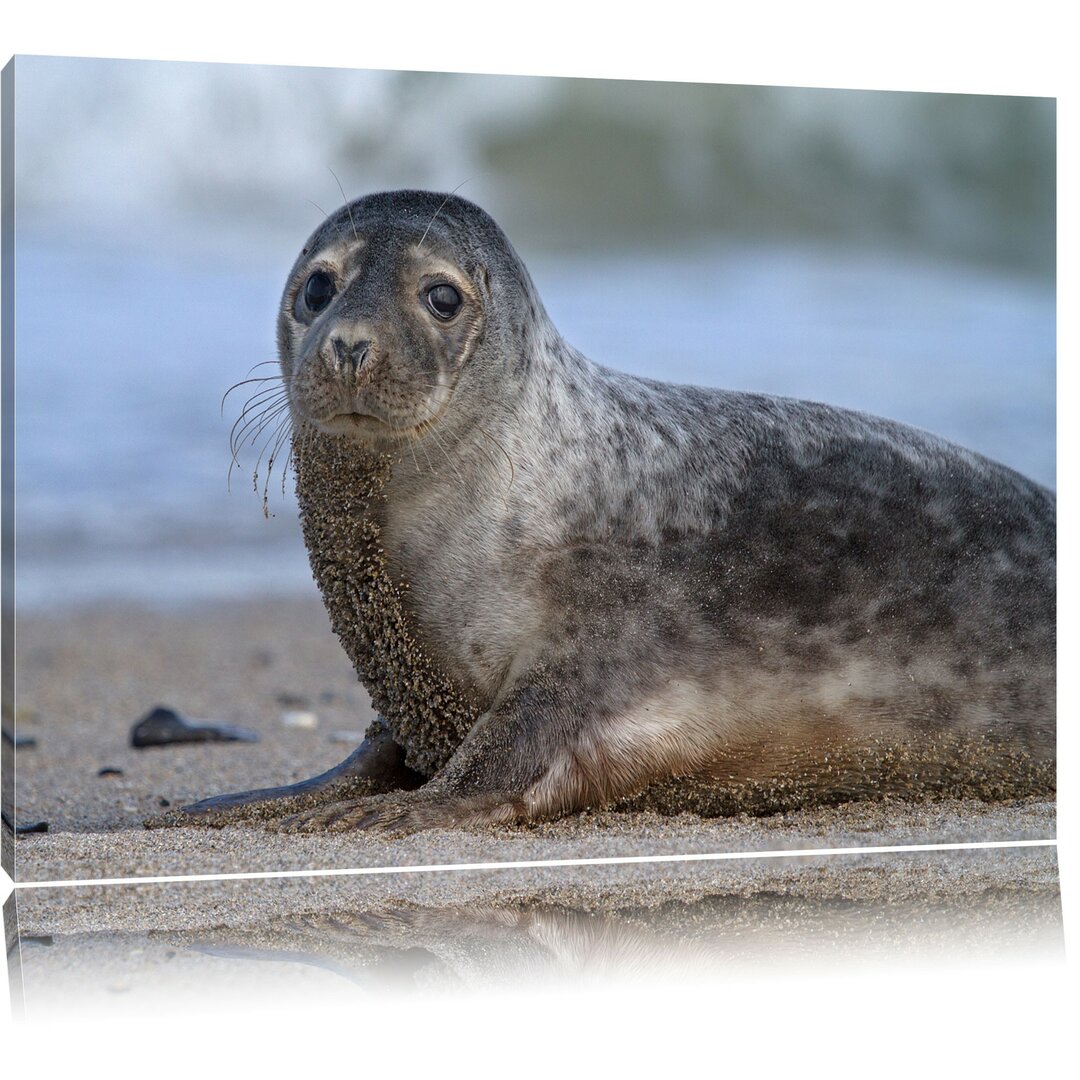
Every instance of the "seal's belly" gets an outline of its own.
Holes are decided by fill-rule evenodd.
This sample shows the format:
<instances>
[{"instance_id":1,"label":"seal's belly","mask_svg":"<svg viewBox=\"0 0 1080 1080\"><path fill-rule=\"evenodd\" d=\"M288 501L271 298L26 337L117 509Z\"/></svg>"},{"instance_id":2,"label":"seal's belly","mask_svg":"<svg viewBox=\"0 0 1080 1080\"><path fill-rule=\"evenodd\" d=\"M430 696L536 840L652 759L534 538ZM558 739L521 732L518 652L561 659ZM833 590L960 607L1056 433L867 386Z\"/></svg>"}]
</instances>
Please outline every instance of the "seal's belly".
<instances>
[{"instance_id":1,"label":"seal's belly","mask_svg":"<svg viewBox=\"0 0 1080 1080\"><path fill-rule=\"evenodd\" d=\"M1055 783L1053 724L994 714L990 696L957 690L955 707L943 708L941 689L902 691L884 672L876 685L837 682L836 676L771 687L756 682L724 691L698 684L673 683L668 692L590 728L529 793L533 806L542 810L575 765L597 776L638 775L641 790L622 805L671 813L694 811L708 816L741 812L776 813L808 804L834 803L860 798L973 797L983 799L1018 798L1053 791Z\"/></svg>"}]
</instances>

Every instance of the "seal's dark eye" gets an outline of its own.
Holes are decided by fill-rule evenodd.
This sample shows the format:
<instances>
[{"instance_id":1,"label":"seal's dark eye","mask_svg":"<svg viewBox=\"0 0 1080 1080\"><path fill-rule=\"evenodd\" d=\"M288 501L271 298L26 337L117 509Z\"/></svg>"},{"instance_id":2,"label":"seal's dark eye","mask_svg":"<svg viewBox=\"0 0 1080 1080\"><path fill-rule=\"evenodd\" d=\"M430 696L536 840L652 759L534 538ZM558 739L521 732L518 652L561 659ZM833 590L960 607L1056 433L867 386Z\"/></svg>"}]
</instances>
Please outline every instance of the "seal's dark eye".
<instances>
[{"instance_id":1,"label":"seal's dark eye","mask_svg":"<svg viewBox=\"0 0 1080 1080\"><path fill-rule=\"evenodd\" d=\"M308 279L304 287L304 302L310 312L315 313L320 312L327 306L334 295L335 290L333 279L324 271L316 270Z\"/></svg>"},{"instance_id":2,"label":"seal's dark eye","mask_svg":"<svg viewBox=\"0 0 1080 1080\"><path fill-rule=\"evenodd\" d=\"M432 287L427 294L427 302L433 313L441 319L448 320L454 316L460 308L462 301L458 292L454 287L447 284L440 284Z\"/></svg>"}]
</instances>

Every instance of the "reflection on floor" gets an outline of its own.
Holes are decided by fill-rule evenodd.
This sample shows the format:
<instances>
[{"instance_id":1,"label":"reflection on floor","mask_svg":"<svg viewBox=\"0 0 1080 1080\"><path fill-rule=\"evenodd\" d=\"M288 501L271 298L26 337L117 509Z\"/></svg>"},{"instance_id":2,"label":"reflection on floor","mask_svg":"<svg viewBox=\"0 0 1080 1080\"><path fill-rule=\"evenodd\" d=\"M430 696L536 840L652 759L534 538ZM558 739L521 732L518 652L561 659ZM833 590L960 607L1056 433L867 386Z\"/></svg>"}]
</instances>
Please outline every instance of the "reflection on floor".
<instances>
[{"instance_id":1,"label":"reflection on floor","mask_svg":"<svg viewBox=\"0 0 1080 1080\"><path fill-rule=\"evenodd\" d=\"M850 965L1054 962L1064 956L1055 847L751 860L752 865L709 862L403 873L368 876L18 890L4 910L14 1010L27 1016L126 1011L229 1001L239 989L246 995L345 997L370 993L510 988L567 980L714 979L765 969L834 969Z\"/></svg>"}]
</instances>

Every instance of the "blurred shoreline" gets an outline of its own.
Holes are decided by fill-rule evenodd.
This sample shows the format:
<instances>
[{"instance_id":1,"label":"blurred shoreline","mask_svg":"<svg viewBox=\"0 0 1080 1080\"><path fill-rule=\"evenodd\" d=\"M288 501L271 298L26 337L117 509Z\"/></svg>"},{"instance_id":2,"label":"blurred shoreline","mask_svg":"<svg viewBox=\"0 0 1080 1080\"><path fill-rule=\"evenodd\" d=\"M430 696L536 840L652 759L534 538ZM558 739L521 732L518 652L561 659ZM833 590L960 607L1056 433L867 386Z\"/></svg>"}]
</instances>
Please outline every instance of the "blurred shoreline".
<instances>
[{"instance_id":1,"label":"blurred shoreline","mask_svg":"<svg viewBox=\"0 0 1080 1080\"><path fill-rule=\"evenodd\" d=\"M295 244L335 205L369 191L406 187L453 190L486 207L523 245L563 253L605 246L682 246L698 237L761 238L905 248L1052 277L1054 271L1056 102L1043 98L393 71L19 57L18 170L22 222L153 230L167 219L210 241L238 227L255 243L271 234Z\"/></svg>"}]
</instances>

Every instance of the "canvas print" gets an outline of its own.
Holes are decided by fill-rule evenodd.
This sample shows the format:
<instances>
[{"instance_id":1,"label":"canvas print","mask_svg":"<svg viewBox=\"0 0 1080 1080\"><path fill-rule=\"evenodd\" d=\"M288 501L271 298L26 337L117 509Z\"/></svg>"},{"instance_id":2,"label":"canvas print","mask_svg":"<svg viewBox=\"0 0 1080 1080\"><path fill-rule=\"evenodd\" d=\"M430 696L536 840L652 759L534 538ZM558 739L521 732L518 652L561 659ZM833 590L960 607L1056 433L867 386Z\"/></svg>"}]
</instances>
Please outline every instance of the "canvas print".
<instances>
[{"instance_id":1,"label":"canvas print","mask_svg":"<svg viewBox=\"0 0 1080 1080\"><path fill-rule=\"evenodd\" d=\"M5 862L18 881L1052 839L1055 816L1054 102L1035 98L20 58L5 73L5 136L15 153L5 183L15 334L5 355L5 621L17 631L5 669Z\"/></svg>"}]
</instances>

